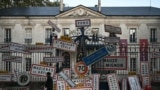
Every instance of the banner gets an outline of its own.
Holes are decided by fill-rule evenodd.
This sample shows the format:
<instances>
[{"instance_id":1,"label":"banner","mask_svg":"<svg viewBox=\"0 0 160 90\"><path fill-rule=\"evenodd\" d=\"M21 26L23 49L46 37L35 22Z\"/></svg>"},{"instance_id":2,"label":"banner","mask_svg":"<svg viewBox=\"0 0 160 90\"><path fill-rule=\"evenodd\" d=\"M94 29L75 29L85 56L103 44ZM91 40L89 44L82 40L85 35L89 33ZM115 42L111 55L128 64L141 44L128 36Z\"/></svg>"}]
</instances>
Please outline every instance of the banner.
<instances>
[{"instance_id":1,"label":"banner","mask_svg":"<svg viewBox=\"0 0 160 90\"><path fill-rule=\"evenodd\" d=\"M127 45L128 47L127 43L127 39L120 39L119 48L120 56L127 56Z\"/></svg>"},{"instance_id":2,"label":"banner","mask_svg":"<svg viewBox=\"0 0 160 90\"><path fill-rule=\"evenodd\" d=\"M140 42L140 61L148 61L148 40L146 39L140 39L139 42L140 40L139 44Z\"/></svg>"}]
</instances>

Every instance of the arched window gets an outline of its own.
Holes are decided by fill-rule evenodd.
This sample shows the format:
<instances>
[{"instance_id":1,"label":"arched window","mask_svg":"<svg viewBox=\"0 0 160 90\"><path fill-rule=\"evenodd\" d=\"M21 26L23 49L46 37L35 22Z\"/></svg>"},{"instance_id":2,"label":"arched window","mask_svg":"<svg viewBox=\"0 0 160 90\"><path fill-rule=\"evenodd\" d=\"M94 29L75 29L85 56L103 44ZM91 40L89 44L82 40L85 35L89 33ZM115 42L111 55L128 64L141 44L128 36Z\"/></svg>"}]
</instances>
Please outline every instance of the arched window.
<instances>
[{"instance_id":1,"label":"arched window","mask_svg":"<svg viewBox=\"0 0 160 90\"><path fill-rule=\"evenodd\" d=\"M62 52L63 59L64 57L64 62L62 63L62 67L65 68L70 68L70 54L68 52L64 52L63 54Z\"/></svg>"}]
</instances>

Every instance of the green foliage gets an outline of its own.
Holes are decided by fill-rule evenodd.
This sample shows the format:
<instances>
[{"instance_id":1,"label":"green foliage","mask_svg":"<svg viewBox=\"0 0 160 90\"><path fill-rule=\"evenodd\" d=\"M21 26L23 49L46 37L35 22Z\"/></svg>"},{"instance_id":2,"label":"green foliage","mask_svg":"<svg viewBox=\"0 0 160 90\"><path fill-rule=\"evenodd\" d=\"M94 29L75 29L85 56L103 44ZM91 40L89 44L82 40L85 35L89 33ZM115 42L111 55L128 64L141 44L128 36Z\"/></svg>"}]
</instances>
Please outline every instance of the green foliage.
<instances>
[{"instance_id":1,"label":"green foliage","mask_svg":"<svg viewBox=\"0 0 160 90\"><path fill-rule=\"evenodd\" d=\"M60 2L58 0L54 2L52 2L49 0L0 0L1 4L0 2L0 8L4 8L15 7L35 7L50 6L59 6L60 4Z\"/></svg>"}]
</instances>

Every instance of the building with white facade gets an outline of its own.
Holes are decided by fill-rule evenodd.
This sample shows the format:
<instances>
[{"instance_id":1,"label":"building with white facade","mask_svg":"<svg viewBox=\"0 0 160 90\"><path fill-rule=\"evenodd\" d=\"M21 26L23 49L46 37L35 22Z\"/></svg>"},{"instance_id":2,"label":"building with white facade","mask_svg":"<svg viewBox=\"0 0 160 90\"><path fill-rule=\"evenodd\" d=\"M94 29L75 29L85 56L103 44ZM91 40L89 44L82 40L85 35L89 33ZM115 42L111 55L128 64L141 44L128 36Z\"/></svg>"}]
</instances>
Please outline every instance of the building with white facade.
<instances>
[{"instance_id":1,"label":"building with white facade","mask_svg":"<svg viewBox=\"0 0 160 90\"><path fill-rule=\"evenodd\" d=\"M152 80L160 81L160 59L159 55L160 51L160 8L152 7L102 7L98 5L97 7L88 7L81 5L74 7L63 7L61 4L61 7L34 7L16 8L12 8L0 9L0 40L1 44L8 43L12 42L28 46L34 45L41 44L48 46L50 46L50 35L54 33L53 39L58 39L62 36L70 36L74 41L75 37L73 36L77 36L81 35L79 28L75 26L75 21L78 20L90 19L91 23L90 27L85 27L85 35L89 37L91 41L87 41L87 55L88 55L95 51L103 45L109 43L105 43L104 40L105 37L109 37L109 33L105 31L105 25L110 25L116 27L120 27L122 34L116 34L117 37L120 37L120 42L115 45L117 46L116 53L112 56L127 56L127 66L125 70L105 70L106 68L101 66L101 70L97 70L98 73L103 74L113 73L114 72L120 75L137 74L141 74L141 62L147 62L148 67L149 75L155 77L155 75L159 75ZM1 49L0 54L0 71L5 71L13 73L16 69L20 72L29 72L31 68L32 64L39 64L43 62L43 57L60 56L64 57L64 63L59 63L58 67L64 66L64 68L71 68L72 74L76 74L74 70L76 63L76 56L77 58L76 52L72 52L63 50L56 50L55 48L51 51L37 51L29 53L15 52L6 52ZM58 32L52 29L52 27L48 24L48 20L50 20L62 31ZM22 61L21 63L14 61L12 56L19 56ZM94 33L98 35L99 38L98 41L92 41ZM5 61L5 54L9 57L10 61ZM47 65L56 67L56 63L50 63ZM90 65L88 73L91 74L92 67ZM38 79L33 79L33 81L40 80L39 76ZM94 65L99 67L99 65Z\"/></svg>"}]
</instances>

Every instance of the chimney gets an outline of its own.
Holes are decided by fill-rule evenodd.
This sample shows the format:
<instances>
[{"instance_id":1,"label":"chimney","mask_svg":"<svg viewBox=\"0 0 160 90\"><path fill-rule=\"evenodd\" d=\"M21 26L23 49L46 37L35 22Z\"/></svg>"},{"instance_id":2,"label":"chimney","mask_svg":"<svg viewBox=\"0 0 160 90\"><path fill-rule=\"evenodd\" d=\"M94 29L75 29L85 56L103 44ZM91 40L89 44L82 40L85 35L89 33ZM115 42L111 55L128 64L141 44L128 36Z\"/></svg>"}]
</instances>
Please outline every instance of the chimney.
<instances>
[{"instance_id":1,"label":"chimney","mask_svg":"<svg viewBox=\"0 0 160 90\"><path fill-rule=\"evenodd\" d=\"M101 0L98 0L98 11L101 12Z\"/></svg>"},{"instance_id":2,"label":"chimney","mask_svg":"<svg viewBox=\"0 0 160 90\"><path fill-rule=\"evenodd\" d=\"M60 0L60 12L63 12L63 0Z\"/></svg>"}]
</instances>

